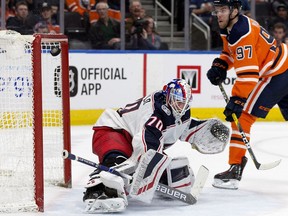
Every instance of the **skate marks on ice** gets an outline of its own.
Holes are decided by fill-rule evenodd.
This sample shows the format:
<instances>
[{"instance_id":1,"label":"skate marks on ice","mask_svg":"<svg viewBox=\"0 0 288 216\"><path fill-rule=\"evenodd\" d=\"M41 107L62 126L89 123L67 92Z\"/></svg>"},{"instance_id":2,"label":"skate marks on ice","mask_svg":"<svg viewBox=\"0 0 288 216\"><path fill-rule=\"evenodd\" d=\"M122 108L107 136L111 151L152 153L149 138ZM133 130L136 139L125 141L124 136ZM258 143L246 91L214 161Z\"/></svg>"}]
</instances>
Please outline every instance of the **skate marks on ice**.
<instances>
[{"instance_id":1,"label":"skate marks on ice","mask_svg":"<svg viewBox=\"0 0 288 216\"><path fill-rule=\"evenodd\" d=\"M241 189L236 191L226 190L221 190L210 187L205 187L196 205L188 205L182 202L157 195L153 200L151 204L147 204L136 200L129 200L129 204L124 212L120 213L105 213L105 215L127 215L152 216L156 215L173 216L181 214L181 216L201 215L214 216L255 216L266 215L268 213L273 213L282 208L285 203L278 199L272 196L258 192ZM63 215L67 216L86 215L88 214L83 212L84 206L82 199L83 188L75 188L69 193L65 192L65 193L57 197L57 202L54 202L52 206L47 206L45 213L40 215L58 216Z\"/></svg>"},{"instance_id":2,"label":"skate marks on ice","mask_svg":"<svg viewBox=\"0 0 288 216\"><path fill-rule=\"evenodd\" d=\"M205 187L196 205L186 205L185 203L167 198L163 198L162 196L158 195L153 198L152 203L148 204L135 200L129 200L129 204L124 212L120 213L105 213L105 215L127 215L152 216L156 215L173 216L181 214L181 216L201 215L214 216L256 216L265 215L268 213L273 213L285 205L282 201L270 195L259 192L240 189L236 191L226 190L221 190L210 187ZM68 194L64 189L64 193L57 196L57 202L54 201L53 205L47 207L44 215L54 215L58 216L63 215L67 216L84 215L88 214L83 212L84 205L81 199L83 190L81 187L72 189Z\"/></svg>"},{"instance_id":3,"label":"skate marks on ice","mask_svg":"<svg viewBox=\"0 0 288 216\"><path fill-rule=\"evenodd\" d=\"M253 144L257 150L258 151L272 155L276 158L276 157L288 159L288 152L286 151L282 151L282 150L287 148L288 140L288 136L283 136L283 133L282 136L273 136L265 139L259 140L254 143ZM274 148L270 148L271 144L276 145L272 147Z\"/></svg>"},{"instance_id":4,"label":"skate marks on ice","mask_svg":"<svg viewBox=\"0 0 288 216\"><path fill-rule=\"evenodd\" d=\"M254 128L256 131L252 142L261 160L267 161L272 158L278 158L277 153L283 155L282 162L277 168L267 171L257 171L250 160L247 166L238 190L223 190L211 187L213 176L219 171L223 170L227 167L226 161L228 153L228 147L223 154L208 156L195 153L192 154L189 147L179 150L179 155L186 151L188 156L193 162L193 168L196 170L203 162L210 170L210 175L198 201L195 205L187 205L181 202L173 200L163 200L159 197L153 199L150 205L135 201L129 200L129 204L125 212L114 214L101 214L106 216L109 215L158 216L162 215L166 216L170 215L189 216L195 215L216 216L282 216L287 215L288 209L288 171L287 173L288 162L287 158L288 154L288 137L285 136L287 132L287 123L280 124L278 121L277 124L256 124ZM84 187L88 178L88 174L94 170L89 167L83 166L82 164L74 163L72 172L73 178L73 189L59 188L45 188L45 213L25 213L13 214L13 216L71 216L88 215L82 211L85 207L82 201ZM91 154L91 142L92 130L90 126L72 127L72 149L75 153L83 155L91 160L95 160L95 156ZM264 154L260 150L262 148L268 152ZM0 214L3 216L11 216L11 214ZM174 150L178 152L178 147ZM277 137L281 138L278 141Z\"/></svg>"}]
</instances>

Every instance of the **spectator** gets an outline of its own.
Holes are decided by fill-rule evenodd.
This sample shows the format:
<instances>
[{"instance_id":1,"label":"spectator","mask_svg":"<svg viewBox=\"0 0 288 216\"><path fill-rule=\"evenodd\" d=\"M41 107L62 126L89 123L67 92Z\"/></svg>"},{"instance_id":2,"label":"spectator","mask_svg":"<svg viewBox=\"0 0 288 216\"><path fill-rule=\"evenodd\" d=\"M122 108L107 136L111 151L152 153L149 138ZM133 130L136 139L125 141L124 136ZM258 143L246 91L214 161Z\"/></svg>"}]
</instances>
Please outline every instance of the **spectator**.
<instances>
[{"instance_id":1,"label":"spectator","mask_svg":"<svg viewBox=\"0 0 288 216\"><path fill-rule=\"evenodd\" d=\"M112 18L120 22L121 20L121 14L120 9L117 9L117 6L116 8L110 8L110 1L106 0L100 0L97 2L103 2L107 3L109 7L108 10L108 17ZM96 18L97 19L98 19L97 15ZM113 5L114 7L116 6L115 5Z\"/></svg>"},{"instance_id":2,"label":"spectator","mask_svg":"<svg viewBox=\"0 0 288 216\"><path fill-rule=\"evenodd\" d=\"M8 18L16 16L15 15L15 13L13 9L12 8L11 2L10 0L6 0L6 4L5 15L5 19L7 22ZM1 16L1 4L0 6L0 18Z\"/></svg>"},{"instance_id":3,"label":"spectator","mask_svg":"<svg viewBox=\"0 0 288 216\"><path fill-rule=\"evenodd\" d=\"M287 6L284 4L279 4L277 7L277 12L276 17L274 17L270 23L271 24L268 24L269 31L272 31L273 26L277 23L280 22L284 24L285 24L287 30L288 26L288 19Z\"/></svg>"},{"instance_id":4,"label":"spectator","mask_svg":"<svg viewBox=\"0 0 288 216\"><path fill-rule=\"evenodd\" d=\"M125 21L126 23L126 33L129 35L131 35L135 29L136 28L131 28L133 27L136 20L143 19L146 15L145 9L143 8L140 0L131 0L130 3L129 10L129 14Z\"/></svg>"},{"instance_id":5,"label":"spectator","mask_svg":"<svg viewBox=\"0 0 288 216\"><path fill-rule=\"evenodd\" d=\"M51 16L54 21L55 19L56 23L54 23L59 25L59 2L55 0L51 2L51 4L52 16Z\"/></svg>"},{"instance_id":6,"label":"spectator","mask_svg":"<svg viewBox=\"0 0 288 216\"><path fill-rule=\"evenodd\" d=\"M161 43L161 39L160 35L156 32L155 25L154 21L152 17L148 17L147 19L146 17L147 23L144 28L147 33L147 38L148 42L152 45L157 49L160 49Z\"/></svg>"},{"instance_id":7,"label":"spectator","mask_svg":"<svg viewBox=\"0 0 288 216\"><path fill-rule=\"evenodd\" d=\"M25 35L29 34L33 34L34 32L33 28L37 22L37 18L32 14L29 15L28 6L26 2L27 1L21 1L17 3L15 7L15 17L11 17L7 20L6 27L7 29L14 30L20 33Z\"/></svg>"},{"instance_id":8,"label":"spectator","mask_svg":"<svg viewBox=\"0 0 288 216\"><path fill-rule=\"evenodd\" d=\"M46 2L43 2L41 9L40 18L40 22L44 23L48 26L49 32L50 33L60 33L60 27L61 26L57 25L57 21L54 19L52 17L53 14L51 5Z\"/></svg>"},{"instance_id":9,"label":"spectator","mask_svg":"<svg viewBox=\"0 0 288 216\"><path fill-rule=\"evenodd\" d=\"M272 34L275 39L276 39L278 47L283 42L285 42L286 31L286 27L283 23L279 22L274 24Z\"/></svg>"},{"instance_id":10,"label":"spectator","mask_svg":"<svg viewBox=\"0 0 288 216\"><path fill-rule=\"evenodd\" d=\"M200 17L204 22L210 26L211 24L212 19L212 15L211 13L213 9L213 5L212 4L213 0L190 0L190 3L191 13L193 13Z\"/></svg>"},{"instance_id":11,"label":"spectator","mask_svg":"<svg viewBox=\"0 0 288 216\"><path fill-rule=\"evenodd\" d=\"M288 7L288 3L287 0L275 0L271 1L272 3L271 2L273 12L276 16L277 14L278 6L281 5L286 5L284 6Z\"/></svg>"},{"instance_id":12,"label":"spectator","mask_svg":"<svg viewBox=\"0 0 288 216\"><path fill-rule=\"evenodd\" d=\"M51 4L52 14L53 16L58 14L59 10L59 5L57 4Z\"/></svg>"},{"instance_id":13,"label":"spectator","mask_svg":"<svg viewBox=\"0 0 288 216\"><path fill-rule=\"evenodd\" d=\"M147 33L145 28L146 28L148 24L148 20L144 20L149 17L147 16L144 8L143 8L140 0L132 0L130 1L129 10L129 14L125 20L126 24L126 33L127 43L126 49L139 50L156 50L157 48L153 45L151 44L147 38ZM150 18L153 20L151 17Z\"/></svg>"},{"instance_id":14,"label":"spectator","mask_svg":"<svg viewBox=\"0 0 288 216\"><path fill-rule=\"evenodd\" d=\"M39 0L38 1L36 0L13 0L15 7L19 1L20 2L25 1L27 3L28 9L29 12L33 11L33 12L37 9L36 4L37 4Z\"/></svg>"},{"instance_id":15,"label":"spectator","mask_svg":"<svg viewBox=\"0 0 288 216\"><path fill-rule=\"evenodd\" d=\"M212 6L213 0L190 0L190 5L191 13L193 13L199 17L210 27L211 47L213 49L221 49L222 45L222 41L219 32L219 28L216 17L212 16L213 4Z\"/></svg>"},{"instance_id":16,"label":"spectator","mask_svg":"<svg viewBox=\"0 0 288 216\"><path fill-rule=\"evenodd\" d=\"M94 23L95 22L99 19L99 16L96 10L96 3L104 2L108 4L108 0L97 0L99 1L93 0L89 0L91 1L85 0L66 0L66 4L68 8L69 11L73 12L77 12L83 17L84 21L87 19L89 20L90 24ZM119 10L111 9L109 7L108 12L108 16L119 21L121 20L121 14Z\"/></svg>"},{"instance_id":17,"label":"spectator","mask_svg":"<svg viewBox=\"0 0 288 216\"><path fill-rule=\"evenodd\" d=\"M156 44L153 44L153 37L151 34L151 39L148 38L148 34L146 29L148 28L149 22L150 21L146 20L147 18L143 19L136 20L134 26L132 26L132 32L130 36L130 40L127 44L126 49L137 50L157 50ZM152 35L156 36L155 34ZM151 20L153 20L152 17Z\"/></svg>"},{"instance_id":18,"label":"spectator","mask_svg":"<svg viewBox=\"0 0 288 216\"><path fill-rule=\"evenodd\" d=\"M65 0L66 4L67 8L68 6L68 11L72 12L76 12L80 14L85 22L89 22L92 23L97 21L96 6L96 0Z\"/></svg>"},{"instance_id":19,"label":"spectator","mask_svg":"<svg viewBox=\"0 0 288 216\"><path fill-rule=\"evenodd\" d=\"M120 49L120 23L114 19L109 17L108 14L108 4L105 2L99 2L96 7L96 10L100 19L97 22L92 24L90 30L90 36L91 44L93 49Z\"/></svg>"},{"instance_id":20,"label":"spectator","mask_svg":"<svg viewBox=\"0 0 288 216\"><path fill-rule=\"evenodd\" d=\"M37 33L50 33L49 27L48 27L47 23L43 22L38 22L34 27L34 32Z\"/></svg>"}]
</instances>

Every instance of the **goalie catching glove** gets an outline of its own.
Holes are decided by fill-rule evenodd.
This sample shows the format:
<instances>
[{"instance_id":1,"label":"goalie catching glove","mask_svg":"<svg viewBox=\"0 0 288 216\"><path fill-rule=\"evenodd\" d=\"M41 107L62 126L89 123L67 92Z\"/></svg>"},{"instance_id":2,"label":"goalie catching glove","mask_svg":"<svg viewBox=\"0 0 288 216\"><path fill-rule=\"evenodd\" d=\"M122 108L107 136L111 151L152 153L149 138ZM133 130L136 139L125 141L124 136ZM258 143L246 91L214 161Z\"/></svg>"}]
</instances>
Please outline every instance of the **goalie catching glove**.
<instances>
[{"instance_id":1,"label":"goalie catching glove","mask_svg":"<svg viewBox=\"0 0 288 216\"><path fill-rule=\"evenodd\" d=\"M200 121L196 119L192 119L189 128L184 132L180 138L181 141L185 141L191 143L192 147L201 153L206 154L214 154L222 152L225 148L228 142L230 137L230 131L228 127L223 124L220 120L215 118L211 119Z\"/></svg>"}]
</instances>

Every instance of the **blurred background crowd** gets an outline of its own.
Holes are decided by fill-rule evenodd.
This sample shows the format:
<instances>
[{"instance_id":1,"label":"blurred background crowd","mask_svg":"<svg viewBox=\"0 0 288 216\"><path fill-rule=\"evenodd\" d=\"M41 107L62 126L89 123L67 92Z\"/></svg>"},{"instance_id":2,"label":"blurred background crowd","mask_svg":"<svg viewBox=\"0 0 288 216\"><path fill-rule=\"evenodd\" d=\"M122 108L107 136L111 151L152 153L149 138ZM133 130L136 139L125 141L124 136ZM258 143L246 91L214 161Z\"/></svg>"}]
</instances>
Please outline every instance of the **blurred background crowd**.
<instances>
[{"instance_id":1,"label":"blurred background crowd","mask_svg":"<svg viewBox=\"0 0 288 216\"><path fill-rule=\"evenodd\" d=\"M7 29L14 30L24 35L38 33L63 33L68 36L70 49L112 49L117 50L121 49L132 50L221 50L222 44L216 18L211 13L213 9L213 0L0 0L1 29ZM283 42L288 44L288 0L254 0L254 9L251 14L251 0L242 0L242 13L255 19L268 31L272 34L279 43ZM61 13L63 16L63 22L61 25ZM120 43L125 41L123 47ZM125 3L121 7L121 2ZM65 6L61 7L62 2Z\"/></svg>"}]
</instances>

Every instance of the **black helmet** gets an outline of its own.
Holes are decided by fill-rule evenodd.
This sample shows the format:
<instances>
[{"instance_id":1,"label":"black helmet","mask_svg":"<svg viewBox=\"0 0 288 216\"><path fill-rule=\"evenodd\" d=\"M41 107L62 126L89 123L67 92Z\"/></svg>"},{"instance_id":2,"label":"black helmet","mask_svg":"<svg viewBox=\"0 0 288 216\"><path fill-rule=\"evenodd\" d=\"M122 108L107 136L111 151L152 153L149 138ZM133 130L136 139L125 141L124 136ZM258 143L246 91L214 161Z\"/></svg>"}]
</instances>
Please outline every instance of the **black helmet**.
<instances>
[{"instance_id":1,"label":"black helmet","mask_svg":"<svg viewBox=\"0 0 288 216\"><path fill-rule=\"evenodd\" d=\"M243 5L242 4L241 0L214 0L213 3L214 6L227 6L236 8L241 9L239 8Z\"/></svg>"}]
</instances>

